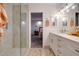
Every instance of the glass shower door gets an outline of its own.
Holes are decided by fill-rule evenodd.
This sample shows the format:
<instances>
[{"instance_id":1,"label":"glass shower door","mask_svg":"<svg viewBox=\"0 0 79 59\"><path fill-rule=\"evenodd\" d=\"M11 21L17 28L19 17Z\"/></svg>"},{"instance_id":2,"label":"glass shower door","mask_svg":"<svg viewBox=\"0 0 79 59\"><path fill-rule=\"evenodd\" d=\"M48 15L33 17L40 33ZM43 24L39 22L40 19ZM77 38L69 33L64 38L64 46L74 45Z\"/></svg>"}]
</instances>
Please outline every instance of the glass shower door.
<instances>
[{"instance_id":1,"label":"glass shower door","mask_svg":"<svg viewBox=\"0 0 79 59\"><path fill-rule=\"evenodd\" d=\"M29 14L28 5L24 4L22 4L16 3L18 4L14 3L8 4L10 3L8 3L4 5L7 5L5 6L5 10L7 14L8 18L8 24L6 28L4 30L5 34L3 38L1 39L0 46L0 57L1 55L4 56L16 56L25 55L26 52L27 54L26 49L29 48L29 16L28 18Z\"/></svg>"},{"instance_id":2,"label":"glass shower door","mask_svg":"<svg viewBox=\"0 0 79 59\"><path fill-rule=\"evenodd\" d=\"M20 56L20 4L11 4L7 3L6 5L5 3L5 10L8 17L8 24L6 28L4 30L4 37L1 39L0 44L0 56Z\"/></svg>"},{"instance_id":3,"label":"glass shower door","mask_svg":"<svg viewBox=\"0 0 79 59\"><path fill-rule=\"evenodd\" d=\"M21 55L26 55L27 53L27 48L29 48L29 12L28 5L25 4L21 4L21 37L20 35L21 39L20 43L21 41L20 45L21 43Z\"/></svg>"}]
</instances>

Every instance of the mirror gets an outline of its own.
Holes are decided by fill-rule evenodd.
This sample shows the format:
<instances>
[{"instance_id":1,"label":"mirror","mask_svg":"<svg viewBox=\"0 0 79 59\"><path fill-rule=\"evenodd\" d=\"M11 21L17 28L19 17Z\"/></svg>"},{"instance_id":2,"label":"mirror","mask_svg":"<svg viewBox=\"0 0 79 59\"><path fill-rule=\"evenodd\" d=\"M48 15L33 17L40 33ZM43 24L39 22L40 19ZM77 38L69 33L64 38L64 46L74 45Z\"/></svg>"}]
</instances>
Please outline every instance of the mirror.
<instances>
[{"instance_id":1,"label":"mirror","mask_svg":"<svg viewBox=\"0 0 79 59\"><path fill-rule=\"evenodd\" d=\"M62 26L67 26L67 17L65 15L62 19Z\"/></svg>"},{"instance_id":2,"label":"mirror","mask_svg":"<svg viewBox=\"0 0 79 59\"><path fill-rule=\"evenodd\" d=\"M52 17L52 26L56 26L57 22L57 17Z\"/></svg>"},{"instance_id":3,"label":"mirror","mask_svg":"<svg viewBox=\"0 0 79 59\"><path fill-rule=\"evenodd\" d=\"M79 26L79 12L76 12L75 15L76 20L75 23L76 21L76 26Z\"/></svg>"}]
</instances>

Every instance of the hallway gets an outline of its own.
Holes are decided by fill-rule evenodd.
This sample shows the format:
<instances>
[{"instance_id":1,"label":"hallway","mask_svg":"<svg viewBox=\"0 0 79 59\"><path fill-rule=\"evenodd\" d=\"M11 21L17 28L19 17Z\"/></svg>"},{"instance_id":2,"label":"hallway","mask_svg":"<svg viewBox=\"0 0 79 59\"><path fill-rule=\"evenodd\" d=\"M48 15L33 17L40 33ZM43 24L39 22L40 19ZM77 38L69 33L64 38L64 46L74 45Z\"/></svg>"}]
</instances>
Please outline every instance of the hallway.
<instances>
[{"instance_id":1,"label":"hallway","mask_svg":"<svg viewBox=\"0 0 79 59\"><path fill-rule=\"evenodd\" d=\"M31 43L31 48L42 48L42 38L39 38L39 36L36 36L32 35L32 36L31 40L32 38Z\"/></svg>"}]
</instances>

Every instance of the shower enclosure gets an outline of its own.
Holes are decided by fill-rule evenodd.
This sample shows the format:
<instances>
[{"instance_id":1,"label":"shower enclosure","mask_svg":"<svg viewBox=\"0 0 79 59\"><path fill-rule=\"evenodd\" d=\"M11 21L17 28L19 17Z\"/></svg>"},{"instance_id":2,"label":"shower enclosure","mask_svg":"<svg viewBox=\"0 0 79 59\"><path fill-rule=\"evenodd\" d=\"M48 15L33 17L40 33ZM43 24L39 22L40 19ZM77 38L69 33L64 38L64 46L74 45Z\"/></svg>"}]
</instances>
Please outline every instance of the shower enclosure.
<instances>
[{"instance_id":1,"label":"shower enclosure","mask_svg":"<svg viewBox=\"0 0 79 59\"><path fill-rule=\"evenodd\" d=\"M20 56L18 55L23 55L24 51L23 53L23 49L25 49L29 47L29 12L28 5L24 4L22 4L16 3L18 4L14 3L6 3L5 6L5 10L7 14L8 18L8 24L6 28L4 30L5 34L0 43L0 55L7 56L7 55L10 56L10 55L15 56L13 55L18 56L16 55Z\"/></svg>"}]
</instances>

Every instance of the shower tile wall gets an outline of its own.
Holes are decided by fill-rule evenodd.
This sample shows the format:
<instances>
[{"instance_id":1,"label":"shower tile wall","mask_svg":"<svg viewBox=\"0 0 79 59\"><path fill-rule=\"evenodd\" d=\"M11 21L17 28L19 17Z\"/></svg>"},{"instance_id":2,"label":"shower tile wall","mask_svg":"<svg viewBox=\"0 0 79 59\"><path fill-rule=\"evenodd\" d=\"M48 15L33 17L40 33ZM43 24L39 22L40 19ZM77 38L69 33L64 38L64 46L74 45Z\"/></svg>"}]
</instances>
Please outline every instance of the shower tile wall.
<instances>
[{"instance_id":1,"label":"shower tile wall","mask_svg":"<svg viewBox=\"0 0 79 59\"><path fill-rule=\"evenodd\" d=\"M15 56L19 55L18 56L21 54L20 53L20 47L19 49L20 45L20 28L19 30L20 26L19 24L21 23L19 23L20 17L20 5L16 5L18 6L11 4L6 4L6 8L5 9L8 16L8 24L7 29L3 30L5 31L5 34L3 38L0 43L1 44L0 47L0 56L12 56L10 55ZM12 21L16 20L15 21L15 22Z\"/></svg>"},{"instance_id":2,"label":"shower tile wall","mask_svg":"<svg viewBox=\"0 0 79 59\"><path fill-rule=\"evenodd\" d=\"M21 4L21 42L20 45L21 43L21 48L28 48L29 46L29 12L28 5L22 4ZM23 21L24 23L23 25L22 23Z\"/></svg>"},{"instance_id":3,"label":"shower tile wall","mask_svg":"<svg viewBox=\"0 0 79 59\"><path fill-rule=\"evenodd\" d=\"M8 18L8 24L7 29L4 29L4 33L5 33L1 43L1 46L3 49L8 48L12 48L12 35L13 37L12 32L12 12L13 14L12 8L12 4L6 4L6 8L5 8Z\"/></svg>"},{"instance_id":4,"label":"shower tile wall","mask_svg":"<svg viewBox=\"0 0 79 59\"><path fill-rule=\"evenodd\" d=\"M7 56L8 54L8 56L13 55L13 56L22 55L21 53L24 53L22 49L20 48L28 48L29 46L29 19L28 15L29 17L29 12L28 5L22 4L12 4L14 3L8 4L7 2L6 7L5 9L8 16L8 24L7 29L3 30L5 31L5 34L1 42L0 43L1 44L0 47L0 55L2 55ZM26 24L22 25L22 21L26 22L24 23Z\"/></svg>"},{"instance_id":5,"label":"shower tile wall","mask_svg":"<svg viewBox=\"0 0 79 59\"><path fill-rule=\"evenodd\" d=\"M13 5L13 47L16 48L20 48L20 5Z\"/></svg>"},{"instance_id":6,"label":"shower tile wall","mask_svg":"<svg viewBox=\"0 0 79 59\"><path fill-rule=\"evenodd\" d=\"M27 19L26 15L27 17L26 13L21 13L21 41L20 45L21 43L21 48L26 48L27 44L27 34L26 36L27 31L26 24L27 26L26 21L26 17Z\"/></svg>"}]
</instances>

